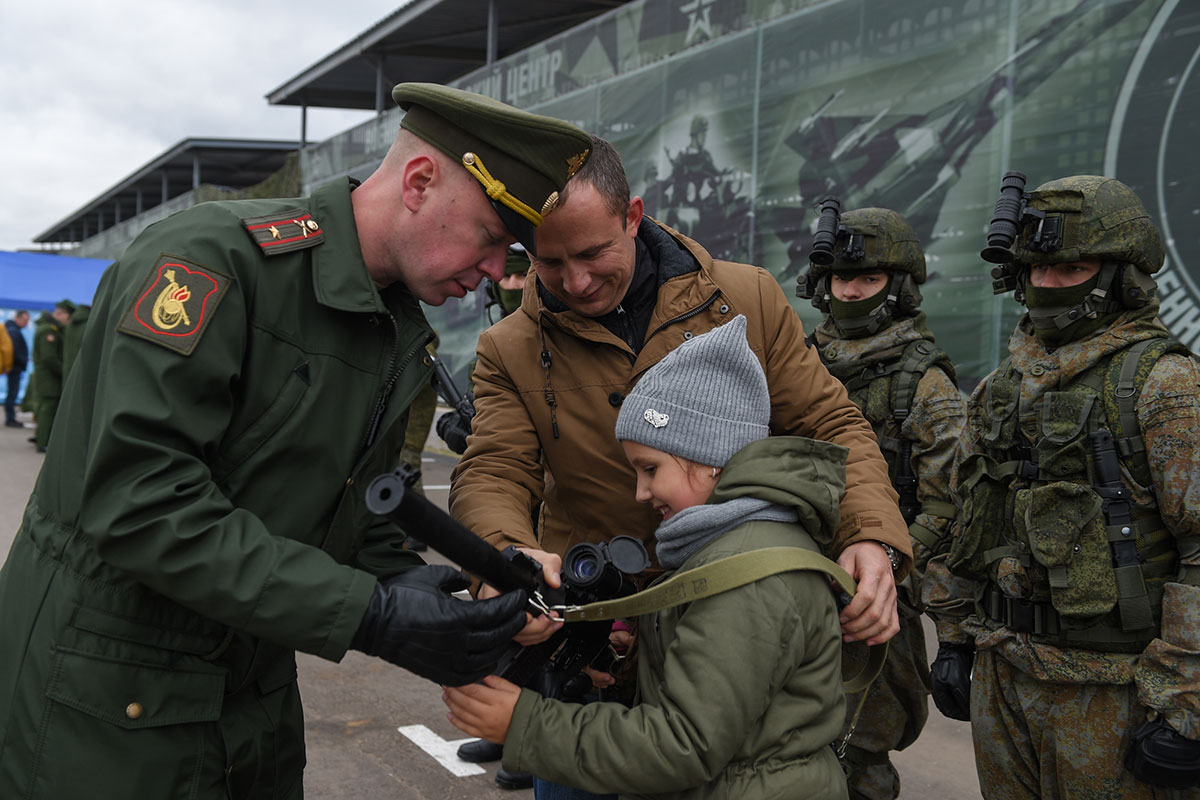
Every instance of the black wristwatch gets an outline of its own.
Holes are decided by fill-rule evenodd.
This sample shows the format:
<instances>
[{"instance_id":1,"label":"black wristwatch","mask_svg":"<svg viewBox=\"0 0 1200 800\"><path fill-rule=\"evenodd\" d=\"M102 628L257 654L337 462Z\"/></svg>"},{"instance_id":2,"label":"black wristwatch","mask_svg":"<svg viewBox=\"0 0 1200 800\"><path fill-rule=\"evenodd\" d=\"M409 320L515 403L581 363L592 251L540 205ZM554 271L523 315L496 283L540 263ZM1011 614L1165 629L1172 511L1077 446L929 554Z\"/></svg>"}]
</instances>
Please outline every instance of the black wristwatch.
<instances>
[{"instance_id":1,"label":"black wristwatch","mask_svg":"<svg viewBox=\"0 0 1200 800\"><path fill-rule=\"evenodd\" d=\"M883 542L878 542L884 550L890 562L893 573L897 572L900 568L902 563L902 556L895 548Z\"/></svg>"}]
</instances>

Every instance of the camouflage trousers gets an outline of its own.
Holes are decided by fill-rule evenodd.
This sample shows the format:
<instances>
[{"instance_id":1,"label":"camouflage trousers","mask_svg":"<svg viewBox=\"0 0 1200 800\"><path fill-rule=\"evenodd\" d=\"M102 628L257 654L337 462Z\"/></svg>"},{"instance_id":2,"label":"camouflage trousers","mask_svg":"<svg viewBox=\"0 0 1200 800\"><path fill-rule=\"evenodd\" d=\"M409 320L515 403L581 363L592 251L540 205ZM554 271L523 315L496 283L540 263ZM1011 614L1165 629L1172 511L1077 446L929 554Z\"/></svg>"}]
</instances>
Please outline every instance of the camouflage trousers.
<instances>
[{"instance_id":1,"label":"camouflage trousers","mask_svg":"<svg viewBox=\"0 0 1200 800\"><path fill-rule=\"evenodd\" d=\"M971 724L977 769L982 793L986 800L1177 800L1200 798L1200 790L1177 790L1152 787L1135 779L1123 766L1131 730L1144 718L1135 685L1049 683L1036 680L989 650L978 651L973 667L971 691Z\"/></svg>"},{"instance_id":2,"label":"camouflage trousers","mask_svg":"<svg viewBox=\"0 0 1200 800\"><path fill-rule=\"evenodd\" d=\"M860 715L849 740L844 761L849 770L848 787L851 800L892 800L900 795L900 778L888 755L889 751L904 749L916 740L927 721L930 677L924 632L920 616L901 604L900 632L889 641L888 655L881 673L867 691ZM866 662L868 650L861 642L843 645L843 680L857 674ZM847 716L843 729L835 744L844 739L862 697L861 693L847 696Z\"/></svg>"},{"instance_id":3,"label":"camouflage trousers","mask_svg":"<svg viewBox=\"0 0 1200 800\"><path fill-rule=\"evenodd\" d=\"M405 439L400 456L400 461L418 469L421 469L421 459L432 425L438 399L437 393L431 385L425 387L416 397L410 407ZM418 493L423 494L423 480L419 478L414 487Z\"/></svg>"}]
</instances>

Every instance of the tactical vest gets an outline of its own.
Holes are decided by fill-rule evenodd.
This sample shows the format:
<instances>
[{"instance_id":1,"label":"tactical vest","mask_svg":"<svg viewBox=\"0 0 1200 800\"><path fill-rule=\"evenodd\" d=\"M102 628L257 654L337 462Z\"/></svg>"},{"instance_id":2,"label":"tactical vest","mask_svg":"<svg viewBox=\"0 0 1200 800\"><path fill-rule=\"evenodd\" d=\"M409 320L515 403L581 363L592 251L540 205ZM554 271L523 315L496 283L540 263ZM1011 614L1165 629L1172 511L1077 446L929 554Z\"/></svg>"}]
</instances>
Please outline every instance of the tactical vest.
<instances>
[{"instance_id":1,"label":"tactical vest","mask_svg":"<svg viewBox=\"0 0 1200 800\"><path fill-rule=\"evenodd\" d=\"M918 501L919 478L912 464L912 441L901 436L899 432L910 411L920 381L926 371L935 366L940 367L954 383L957 376L948 355L929 339L920 339L880 351L864 358L838 363L825 362L831 374L843 383L851 399L860 409L874 430L881 451L888 465L890 479L899 496L901 513L910 527L910 534L931 551L937 551L938 535L923 526L913 523L920 512L953 520L957 512L953 504L935 500ZM895 422L896 436L886 436L888 421Z\"/></svg>"},{"instance_id":2,"label":"tactical vest","mask_svg":"<svg viewBox=\"0 0 1200 800\"><path fill-rule=\"evenodd\" d=\"M983 452L970 455L959 467L962 525L947 560L951 571L980 583L976 598L981 613L1015 631L1030 634L1033 641L1105 652L1140 652L1158 633L1164 584L1176 577L1179 561L1178 546L1158 515L1156 503L1136 505L1122 480L1122 465L1139 487L1153 492L1149 465L1136 414L1136 402L1155 363L1166 353L1191 354L1179 342L1161 338L1144 340L1115 353L1075 377L1063 390L1044 394L1034 430L1023 434L1017 420L1022 376L1007 358L986 388L981 413L986 432L978 442ZM1015 559L1009 566L1028 577L1029 597L1012 598L999 589L997 577L1002 559Z\"/></svg>"}]
</instances>

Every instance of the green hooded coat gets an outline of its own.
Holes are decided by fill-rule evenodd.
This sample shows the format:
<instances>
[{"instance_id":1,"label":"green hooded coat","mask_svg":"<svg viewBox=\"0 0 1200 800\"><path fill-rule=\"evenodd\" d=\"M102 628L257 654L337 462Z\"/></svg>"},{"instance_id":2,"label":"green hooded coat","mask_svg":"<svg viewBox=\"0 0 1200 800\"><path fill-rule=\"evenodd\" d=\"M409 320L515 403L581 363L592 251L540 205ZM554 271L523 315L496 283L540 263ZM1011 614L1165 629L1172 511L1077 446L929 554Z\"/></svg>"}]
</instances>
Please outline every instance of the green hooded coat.
<instances>
[{"instance_id":1,"label":"green hooded coat","mask_svg":"<svg viewBox=\"0 0 1200 800\"><path fill-rule=\"evenodd\" d=\"M705 599L645 615L638 619L638 696L632 709L617 703L572 704L547 699L528 689L521 692L505 744L504 768L528 771L544 779L594 792L619 792L623 797L785 799L831 800L848 797L845 777L830 746L842 725L845 703L841 680L841 641L838 614L828 578L815 571L796 571L777 574ZM830 541L839 519L839 505L845 482L845 447L798 437L773 437L750 443L727 463L709 502L715 503L749 495L797 509L799 523L752 520L707 543L679 568L684 571L739 553L770 547L798 547L817 552Z\"/></svg>"}]
</instances>

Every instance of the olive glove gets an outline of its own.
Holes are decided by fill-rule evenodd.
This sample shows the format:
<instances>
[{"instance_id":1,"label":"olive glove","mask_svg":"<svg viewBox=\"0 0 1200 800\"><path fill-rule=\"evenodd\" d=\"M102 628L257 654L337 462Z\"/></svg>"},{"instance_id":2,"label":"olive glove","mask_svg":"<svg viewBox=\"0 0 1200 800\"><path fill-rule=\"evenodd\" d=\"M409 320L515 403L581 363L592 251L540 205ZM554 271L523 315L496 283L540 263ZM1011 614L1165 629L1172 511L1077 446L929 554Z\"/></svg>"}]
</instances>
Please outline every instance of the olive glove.
<instances>
[{"instance_id":1,"label":"olive glove","mask_svg":"<svg viewBox=\"0 0 1200 800\"><path fill-rule=\"evenodd\" d=\"M465 574L445 565L425 565L377 583L361 623L350 645L354 649L383 659L442 685L459 686L473 682L492 672L511 645L511 640L526 624L525 609L528 597L521 591L512 591L488 600L467 601L452 597L450 593L468 588L471 582Z\"/></svg>"},{"instance_id":2,"label":"olive glove","mask_svg":"<svg viewBox=\"0 0 1200 800\"><path fill-rule=\"evenodd\" d=\"M970 721L970 690L971 672L974 655L974 646L940 642L936 658L931 666L932 694L936 706L941 713L948 718L963 721Z\"/></svg>"}]
</instances>

